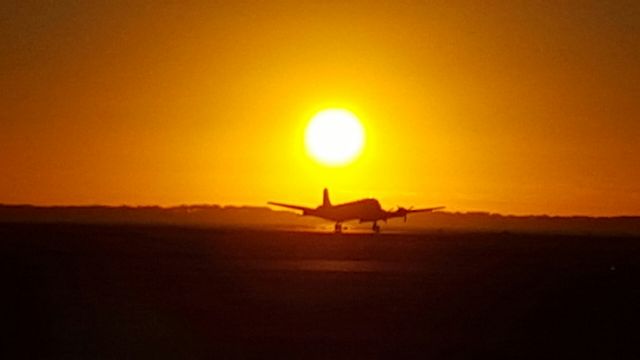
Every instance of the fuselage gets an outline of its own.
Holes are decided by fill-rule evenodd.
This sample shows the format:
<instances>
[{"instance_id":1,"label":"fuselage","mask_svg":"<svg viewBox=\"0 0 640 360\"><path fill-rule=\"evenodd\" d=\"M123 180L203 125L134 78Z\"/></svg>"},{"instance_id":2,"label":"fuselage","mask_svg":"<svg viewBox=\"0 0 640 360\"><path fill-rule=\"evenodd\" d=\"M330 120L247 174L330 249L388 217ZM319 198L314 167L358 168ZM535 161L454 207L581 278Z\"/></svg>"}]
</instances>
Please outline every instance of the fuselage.
<instances>
[{"instance_id":1,"label":"fuselage","mask_svg":"<svg viewBox=\"0 0 640 360\"><path fill-rule=\"evenodd\" d=\"M381 207L379 202L375 199L365 199L336 205L322 206L322 205L314 209L305 210L303 215L307 215L319 217L338 222L343 222L351 220L360 220L360 222L381 220L385 219L387 214Z\"/></svg>"}]
</instances>

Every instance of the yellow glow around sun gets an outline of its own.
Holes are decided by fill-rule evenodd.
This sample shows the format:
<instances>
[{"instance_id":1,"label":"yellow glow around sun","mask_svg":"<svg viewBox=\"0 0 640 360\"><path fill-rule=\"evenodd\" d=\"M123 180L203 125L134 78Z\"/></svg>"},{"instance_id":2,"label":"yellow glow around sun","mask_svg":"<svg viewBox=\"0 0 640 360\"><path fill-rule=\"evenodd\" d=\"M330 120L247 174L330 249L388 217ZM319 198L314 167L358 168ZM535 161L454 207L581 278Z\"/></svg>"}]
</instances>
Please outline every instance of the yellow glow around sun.
<instances>
[{"instance_id":1,"label":"yellow glow around sun","mask_svg":"<svg viewBox=\"0 0 640 360\"><path fill-rule=\"evenodd\" d=\"M313 117L307 127L305 133L305 145L308 153L317 161L326 165L333 166L345 165L353 161L362 151L364 144L364 130L360 122L354 114L344 109L329 109L320 112Z\"/></svg>"}]
</instances>

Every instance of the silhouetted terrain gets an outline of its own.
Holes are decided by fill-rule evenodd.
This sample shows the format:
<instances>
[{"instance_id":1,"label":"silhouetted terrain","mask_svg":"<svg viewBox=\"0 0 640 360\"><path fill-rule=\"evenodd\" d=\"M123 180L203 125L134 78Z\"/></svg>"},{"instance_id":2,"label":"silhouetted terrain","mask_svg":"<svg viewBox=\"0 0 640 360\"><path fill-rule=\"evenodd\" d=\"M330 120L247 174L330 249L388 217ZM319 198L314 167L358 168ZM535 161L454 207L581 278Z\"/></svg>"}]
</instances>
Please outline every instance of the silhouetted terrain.
<instances>
[{"instance_id":1,"label":"silhouetted terrain","mask_svg":"<svg viewBox=\"0 0 640 360\"><path fill-rule=\"evenodd\" d=\"M214 205L184 206L164 208L160 207L110 207L104 206L78 207L42 207L14 205L0 205L0 222L27 222L109 224L162 224L228 227L295 228L304 229L325 228L330 230L332 223L312 217L303 217L287 211L274 211L266 207L222 207ZM387 224L381 223L383 230L420 231L449 231L499 232L556 233L598 235L640 235L640 217L561 217L539 216L508 216L486 213L460 213L438 212L410 215L406 224L399 219L391 220ZM349 227L369 228L370 224L359 225L355 222L348 222Z\"/></svg>"},{"instance_id":2,"label":"silhouetted terrain","mask_svg":"<svg viewBox=\"0 0 640 360\"><path fill-rule=\"evenodd\" d=\"M344 234L136 225L20 224L0 223L1 281L3 285L3 334L2 358L190 358L482 358L638 358L640 338L640 238L496 233Z\"/></svg>"},{"instance_id":3,"label":"silhouetted terrain","mask_svg":"<svg viewBox=\"0 0 640 360\"><path fill-rule=\"evenodd\" d=\"M182 206L165 208L156 206L131 207L125 206L118 207L100 206L67 206L41 207L25 205L1 205L0 210L0 222L60 222L105 224L165 224L215 226L311 226L315 222L311 219L302 219L293 213L285 212L275 212L266 207L242 207L207 205Z\"/></svg>"}]
</instances>

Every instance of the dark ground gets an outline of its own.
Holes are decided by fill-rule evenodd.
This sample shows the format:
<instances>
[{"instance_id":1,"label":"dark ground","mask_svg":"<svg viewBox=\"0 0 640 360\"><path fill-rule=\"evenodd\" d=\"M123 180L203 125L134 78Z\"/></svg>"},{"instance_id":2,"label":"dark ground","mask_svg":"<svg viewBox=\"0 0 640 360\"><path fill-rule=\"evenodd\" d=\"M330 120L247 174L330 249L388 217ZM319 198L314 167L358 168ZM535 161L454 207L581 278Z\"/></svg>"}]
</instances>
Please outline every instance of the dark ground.
<instances>
[{"instance_id":1,"label":"dark ground","mask_svg":"<svg viewBox=\"0 0 640 360\"><path fill-rule=\"evenodd\" d=\"M518 358L638 358L640 354L640 238L622 238L497 234L333 234L185 228L176 227L0 224L0 239L3 323L3 358L209 358L219 356L237 358L295 357L314 358L345 358L398 357L465 358L497 355Z\"/></svg>"}]
</instances>

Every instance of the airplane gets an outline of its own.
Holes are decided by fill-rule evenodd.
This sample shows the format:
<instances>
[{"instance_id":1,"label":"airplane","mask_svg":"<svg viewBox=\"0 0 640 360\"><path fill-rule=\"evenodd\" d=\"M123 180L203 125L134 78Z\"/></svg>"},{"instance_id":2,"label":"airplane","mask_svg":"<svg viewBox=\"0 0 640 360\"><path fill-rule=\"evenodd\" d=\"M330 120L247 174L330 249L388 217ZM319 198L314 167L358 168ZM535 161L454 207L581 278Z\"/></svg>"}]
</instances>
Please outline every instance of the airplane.
<instances>
[{"instance_id":1,"label":"airplane","mask_svg":"<svg viewBox=\"0 0 640 360\"><path fill-rule=\"evenodd\" d=\"M368 222L372 222L372 230L376 233L380 233L380 226L376 223L381 220L385 222L390 218L403 217L406 223L408 214L422 212L431 212L435 210L443 209L444 207L437 207L418 209L399 207L394 211L387 211L382 209L378 200L370 198L336 205L332 204L329 198L329 190L325 188L323 192L323 202L320 206L313 208L276 202L268 202L268 204L281 207L302 211L302 216L313 216L336 222L334 229L336 233L341 233L343 228L341 223L352 220L359 220L360 223Z\"/></svg>"}]
</instances>

